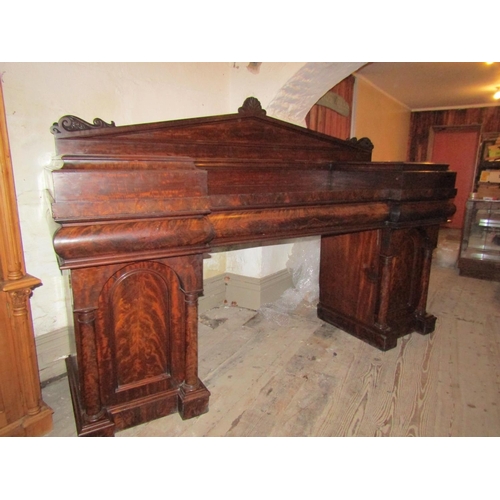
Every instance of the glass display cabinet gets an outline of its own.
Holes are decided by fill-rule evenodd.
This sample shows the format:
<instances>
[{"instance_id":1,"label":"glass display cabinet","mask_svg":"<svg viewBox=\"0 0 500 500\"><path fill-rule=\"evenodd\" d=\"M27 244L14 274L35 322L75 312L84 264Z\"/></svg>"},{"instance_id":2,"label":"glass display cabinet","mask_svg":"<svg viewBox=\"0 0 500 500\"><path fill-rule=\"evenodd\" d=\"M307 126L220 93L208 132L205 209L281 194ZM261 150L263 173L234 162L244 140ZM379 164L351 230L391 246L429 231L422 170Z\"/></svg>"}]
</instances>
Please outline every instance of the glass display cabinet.
<instances>
[{"instance_id":1,"label":"glass display cabinet","mask_svg":"<svg viewBox=\"0 0 500 500\"><path fill-rule=\"evenodd\" d=\"M458 264L460 275L495 281L500 281L500 200L468 199L466 206L466 213L459 255Z\"/></svg>"}]
</instances>

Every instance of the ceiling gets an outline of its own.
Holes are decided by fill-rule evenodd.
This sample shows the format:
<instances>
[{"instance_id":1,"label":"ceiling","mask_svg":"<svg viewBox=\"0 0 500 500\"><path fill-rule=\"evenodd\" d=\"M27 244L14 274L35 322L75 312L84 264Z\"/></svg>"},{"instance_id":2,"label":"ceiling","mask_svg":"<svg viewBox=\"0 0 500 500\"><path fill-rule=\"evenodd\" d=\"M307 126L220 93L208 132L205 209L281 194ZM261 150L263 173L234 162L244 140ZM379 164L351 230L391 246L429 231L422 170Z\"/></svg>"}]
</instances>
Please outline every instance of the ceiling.
<instances>
[{"instance_id":1,"label":"ceiling","mask_svg":"<svg viewBox=\"0 0 500 500\"><path fill-rule=\"evenodd\" d=\"M500 105L500 101L493 99L493 95L500 86L500 63L468 62L447 62L443 63L435 62L374 62L366 65L359 70L355 74L360 76L413 111L428 109L468 107Z\"/></svg>"}]
</instances>

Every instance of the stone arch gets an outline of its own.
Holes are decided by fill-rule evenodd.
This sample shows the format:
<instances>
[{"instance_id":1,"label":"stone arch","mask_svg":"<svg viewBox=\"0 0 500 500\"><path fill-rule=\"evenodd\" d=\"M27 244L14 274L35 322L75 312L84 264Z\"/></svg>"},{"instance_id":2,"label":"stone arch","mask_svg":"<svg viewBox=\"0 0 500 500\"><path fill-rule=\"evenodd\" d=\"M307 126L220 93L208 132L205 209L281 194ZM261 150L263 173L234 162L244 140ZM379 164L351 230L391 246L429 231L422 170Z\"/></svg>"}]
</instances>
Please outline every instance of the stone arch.
<instances>
[{"instance_id":1,"label":"stone arch","mask_svg":"<svg viewBox=\"0 0 500 500\"><path fill-rule=\"evenodd\" d=\"M305 63L278 91L273 99L266 107L267 115L299 125L304 125L306 115L315 103L331 88L361 67L367 63L341 62L318 62L313 63Z\"/></svg>"}]
</instances>

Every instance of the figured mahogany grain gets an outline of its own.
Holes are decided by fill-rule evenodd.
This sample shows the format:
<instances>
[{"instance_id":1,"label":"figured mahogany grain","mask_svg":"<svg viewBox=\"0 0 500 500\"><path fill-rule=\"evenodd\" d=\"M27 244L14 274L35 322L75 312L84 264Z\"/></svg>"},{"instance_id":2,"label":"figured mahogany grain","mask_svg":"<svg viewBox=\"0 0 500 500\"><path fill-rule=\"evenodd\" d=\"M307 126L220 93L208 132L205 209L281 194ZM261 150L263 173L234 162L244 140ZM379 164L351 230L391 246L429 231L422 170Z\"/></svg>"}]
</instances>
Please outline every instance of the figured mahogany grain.
<instances>
[{"instance_id":1,"label":"figured mahogany grain","mask_svg":"<svg viewBox=\"0 0 500 500\"><path fill-rule=\"evenodd\" d=\"M53 242L62 267L72 272L77 361L68 364L80 435L103 435L176 411L185 419L206 413L210 394L198 376L197 302L203 290L203 257L215 247L268 242L311 235L323 236L318 316L384 351L394 347L399 336L415 330L425 333L433 331L435 318L425 311L428 277L436 230L454 210L455 176L445 165L371 162L372 143L367 139L343 141L268 117L255 98L248 98L237 114L120 127L97 119L91 124L69 115L53 125L57 150L65 165L54 173L53 216L60 225Z\"/></svg>"}]
</instances>

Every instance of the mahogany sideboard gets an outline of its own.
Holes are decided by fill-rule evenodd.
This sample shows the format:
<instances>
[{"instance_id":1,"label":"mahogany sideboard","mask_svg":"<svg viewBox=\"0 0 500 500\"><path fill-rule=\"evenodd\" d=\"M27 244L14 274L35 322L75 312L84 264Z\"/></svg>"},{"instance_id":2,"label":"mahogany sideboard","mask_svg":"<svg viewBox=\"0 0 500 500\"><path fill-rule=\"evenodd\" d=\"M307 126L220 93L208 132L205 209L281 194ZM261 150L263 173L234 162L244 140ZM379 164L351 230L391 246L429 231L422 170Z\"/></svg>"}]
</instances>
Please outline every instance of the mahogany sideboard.
<instances>
[{"instance_id":1,"label":"mahogany sideboard","mask_svg":"<svg viewBox=\"0 0 500 500\"><path fill-rule=\"evenodd\" d=\"M455 174L442 164L370 161L373 147L368 139L342 141L268 116L256 98L248 98L236 114L116 127L96 118L92 124L67 115L53 125L57 153L64 165L53 173L53 218L59 225L53 243L62 269L70 269L77 354L66 359L78 434L82 436L111 436L119 430L179 411L184 420L207 412L210 393L198 377L198 298L203 292L203 256L219 247L277 241L309 235L321 235L319 317L382 350L394 348L398 338L413 331L425 334L433 331L436 318L425 311L431 262L440 225L454 213Z\"/></svg>"}]
</instances>

